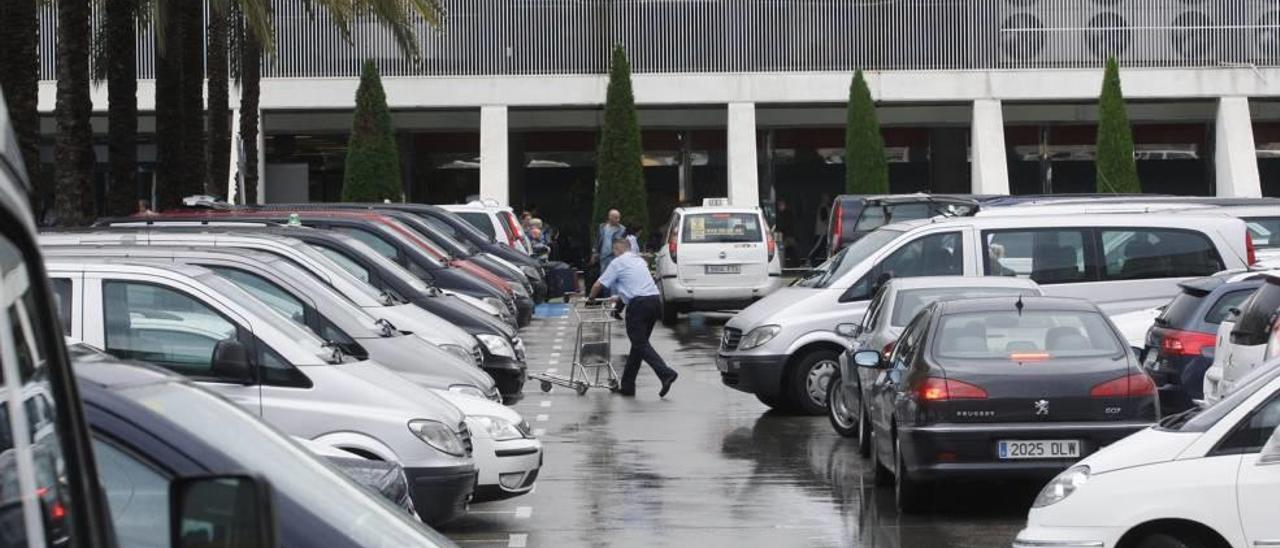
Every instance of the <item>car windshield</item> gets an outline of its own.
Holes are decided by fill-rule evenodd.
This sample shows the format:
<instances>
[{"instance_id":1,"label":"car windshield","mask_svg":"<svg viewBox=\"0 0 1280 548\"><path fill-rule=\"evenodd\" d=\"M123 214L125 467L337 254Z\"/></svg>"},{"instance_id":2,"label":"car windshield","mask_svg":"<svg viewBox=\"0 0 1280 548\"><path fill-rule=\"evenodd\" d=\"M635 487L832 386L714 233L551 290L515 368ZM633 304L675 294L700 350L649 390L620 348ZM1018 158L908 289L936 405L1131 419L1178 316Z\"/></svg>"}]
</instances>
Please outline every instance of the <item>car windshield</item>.
<instances>
[{"instance_id":1,"label":"car windshield","mask_svg":"<svg viewBox=\"0 0 1280 548\"><path fill-rule=\"evenodd\" d=\"M379 268L379 273L385 277L392 277L422 292L430 292L430 286L398 264L382 255L362 242L352 239L344 239L346 245Z\"/></svg>"},{"instance_id":2,"label":"car windshield","mask_svg":"<svg viewBox=\"0 0 1280 548\"><path fill-rule=\"evenodd\" d=\"M1025 310L1018 313L1011 298L1008 311L988 311L948 314L941 319L935 338L934 355L940 358L989 360L998 359L1011 359L1017 361L1041 361L1050 359L1112 356L1122 352L1116 336L1104 317L1096 311Z\"/></svg>"},{"instance_id":3,"label":"car windshield","mask_svg":"<svg viewBox=\"0 0 1280 548\"><path fill-rule=\"evenodd\" d=\"M961 297L970 298L1012 296L1034 296L1040 294L1036 291L1028 288L974 287L940 287L933 288L906 290L898 292L894 305L894 309L891 319L891 325L895 327L902 327L908 324L911 320L920 310L939 299Z\"/></svg>"},{"instance_id":4,"label":"car windshield","mask_svg":"<svg viewBox=\"0 0 1280 548\"><path fill-rule=\"evenodd\" d=\"M201 389L179 383L155 383L121 389L119 394L163 416L176 425L213 446L218 447L245 469L270 479L273 489L315 515L317 519L342 531L359 545L372 547L393 546L432 548L450 543L415 520L407 513L349 480L340 472L234 404Z\"/></svg>"},{"instance_id":5,"label":"car windshield","mask_svg":"<svg viewBox=\"0 0 1280 548\"><path fill-rule=\"evenodd\" d=\"M487 213L483 212L467 211L458 211L456 214L483 234L487 240L495 242L497 241L495 229Z\"/></svg>"},{"instance_id":6,"label":"car windshield","mask_svg":"<svg viewBox=\"0 0 1280 548\"><path fill-rule=\"evenodd\" d=\"M703 214L689 214L684 217L681 241L685 243L723 243L762 242L763 229L760 222L760 215L753 213L707 213Z\"/></svg>"},{"instance_id":7,"label":"car windshield","mask_svg":"<svg viewBox=\"0 0 1280 548\"><path fill-rule=\"evenodd\" d=\"M879 229L874 231L845 248L823 264L800 279L794 285L799 287L822 288L829 287L851 270L904 233L900 231Z\"/></svg>"},{"instance_id":8,"label":"car windshield","mask_svg":"<svg viewBox=\"0 0 1280 548\"><path fill-rule=\"evenodd\" d=\"M386 224L379 225L380 231L379 237L388 241L395 240L403 242L409 249L418 249L422 251L418 256L424 258L433 266L438 268L451 259L447 252L424 237L417 235L415 230L405 225L396 219L388 219Z\"/></svg>"},{"instance_id":9,"label":"car windshield","mask_svg":"<svg viewBox=\"0 0 1280 548\"><path fill-rule=\"evenodd\" d=\"M1202 301L1206 294L1198 291L1184 289L1181 293L1175 296L1155 320L1156 325L1168 327L1183 327L1191 325L1196 320L1194 316L1198 311Z\"/></svg>"},{"instance_id":10,"label":"car windshield","mask_svg":"<svg viewBox=\"0 0 1280 548\"><path fill-rule=\"evenodd\" d=\"M316 262L324 270L336 277L341 277L345 279L349 287L354 287L366 296L376 302L380 299L381 295L377 289L368 283L368 277L361 278L359 274L348 269L342 262L345 258L340 258L334 254L325 253L323 248L316 248L308 244L300 242L293 246L299 253L306 256ZM309 268L302 269L328 285L328 280L326 280Z\"/></svg>"}]
</instances>

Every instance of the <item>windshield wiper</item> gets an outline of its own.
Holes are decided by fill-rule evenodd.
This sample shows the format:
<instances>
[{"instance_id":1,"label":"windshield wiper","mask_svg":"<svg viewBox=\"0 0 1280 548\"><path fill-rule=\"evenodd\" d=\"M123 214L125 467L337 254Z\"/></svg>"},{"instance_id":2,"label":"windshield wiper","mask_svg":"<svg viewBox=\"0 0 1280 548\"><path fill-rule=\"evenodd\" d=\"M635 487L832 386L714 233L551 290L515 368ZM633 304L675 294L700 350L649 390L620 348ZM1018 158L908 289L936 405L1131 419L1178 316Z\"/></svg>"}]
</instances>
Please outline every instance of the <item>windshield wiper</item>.
<instances>
[{"instance_id":1,"label":"windshield wiper","mask_svg":"<svg viewBox=\"0 0 1280 548\"><path fill-rule=\"evenodd\" d=\"M1172 430L1178 429L1184 425L1201 412L1204 408L1194 407L1185 411L1166 417L1159 422L1159 427Z\"/></svg>"}]
</instances>

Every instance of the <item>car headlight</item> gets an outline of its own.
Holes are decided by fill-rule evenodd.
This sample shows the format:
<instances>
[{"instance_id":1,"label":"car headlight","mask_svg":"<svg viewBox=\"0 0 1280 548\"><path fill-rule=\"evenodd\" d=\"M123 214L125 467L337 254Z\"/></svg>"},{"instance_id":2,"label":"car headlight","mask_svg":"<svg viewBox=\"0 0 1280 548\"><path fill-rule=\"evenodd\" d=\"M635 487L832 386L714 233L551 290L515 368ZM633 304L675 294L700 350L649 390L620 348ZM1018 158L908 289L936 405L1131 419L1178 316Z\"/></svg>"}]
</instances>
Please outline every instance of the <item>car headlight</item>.
<instances>
[{"instance_id":1,"label":"car headlight","mask_svg":"<svg viewBox=\"0 0 1280 548\"><path fill-rule=\"evenodd\" d=\"M484 297L482 301L493 309L498 316L504 317L508 315L509 311L505 304L501 299L494 297Z\"/></svg>"},{"instance_id":2,"label":"car headlight","mask_svg":"<svg viewBox=\"0 0 1280 548\"><path fill-rule=\"evenodd\" d=\"M781 331L781 327L776 325L767 325L754 328L744 336L739 343L738 350L749 350L760 346L772 340Z\"/></svg>"},{"instance_id":3,"label":"car headlight","mask_svg":"<svg viewBox=\"0 0 1280 548\"><path fill-rule=\"evenodd\" d=\"M515 352L510 342L505 338L497 335L489 334L479 334L476 337L486 348L490 353L496 356L511 358L515 359Z\"/></svg>"},{"instance_id":4,"label":"car headlight","mask_svg":"<svg viewBox=\"0 0 1280 548\"><path fill-rule=\"evenodd\" d=\"M522 439L527 435L516 424L501 418L489 416L472 415L470 417L480 424L494 441L508 441L513 440Z\"/></svg>"},{"instance_id":5,"label":"car headlight","mask_svg":"<svg viewBox=\"0 0 1280 548\"><path fill-rule=\"evenodd\" d=\"M533 266L529 265L525 265L520 267L521 272L532 281L536 280L541 279L542 275L539 269Z\"/></svg>"},{"instance_id":6,"label":"car headlight","mask_svg":"<svg viewBox=\"0 0 1280 548\"><path fill-rule=\"evenodd\" d=\"M1045 507L1059 502L1072 494L1087 481L1090 475L1090 468L1084 465L1072 467L1059 474L1044 487L1033 502L1033 508Z\"/></svg>"},{"instance_id":7,"label":"car headlight","mask_svg":"<svg viewBox=\"0 0 1280 548\"><path fill-rule=\"evenodd\" d=\"M471 352L466 348L462 346L453 344L441 344L440 348L457 357L467 363L474 363L475 359Z\"/></svg>"},{"instance_id":8,"label":"car headlight","mask_svg":"<svg viewBox=\"0 0 1280 548\"><path fill-rule=\"evenodd\" d=\"M516 296L523 297L528 297L529 293L522 283L511 283L510 286L513 292Z\"/></svg>"},{"instance_id":9,"label":"car headlight","mask_svg":"<svg viewBox=\"0 0 1280 548\"><path fill-rule=\"evenodd\" d=\"M450 392L487 400L490 398L480 388L470 385L453 385L448 388Z\"/></svg>"},{"instance_id":10,"label":"car headlight","mask_svg":"<svg viewBox=\"0 0 1280 548\"><path fill-rule=\"evenodd\" d=\"M415 419L408 422L409 430L417 437L435 449L453 456L466 457L465 445L453 429L438 421L423 419Z\"/></svg>"}]
</instances>

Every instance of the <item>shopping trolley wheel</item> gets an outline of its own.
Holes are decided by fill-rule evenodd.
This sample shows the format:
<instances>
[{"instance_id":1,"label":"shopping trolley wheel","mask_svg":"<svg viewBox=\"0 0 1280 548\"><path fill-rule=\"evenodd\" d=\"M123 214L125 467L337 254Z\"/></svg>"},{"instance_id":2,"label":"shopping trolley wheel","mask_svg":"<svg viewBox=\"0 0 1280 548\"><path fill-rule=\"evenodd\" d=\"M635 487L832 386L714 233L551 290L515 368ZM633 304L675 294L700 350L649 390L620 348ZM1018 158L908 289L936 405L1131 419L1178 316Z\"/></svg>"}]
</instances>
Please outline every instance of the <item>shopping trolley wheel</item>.
<instances>
[{"instance_id":1,"label":"shopping trolley wheel","mask_svg":"<svg viewBox=\"0 0 1280 548\"><path fill-rule=\"evenodd\" d=\"M620 388L620 382L616 379L610 379L608 383L609 389L612 391L618 391Z\"/></svg>"},{"instance_id":2,"label":"shopping trolley wheel","mask_svg":"<svg viewBox=\"0 0 1280 548\"><path fill-rule=\"evenodd\" d=\"M581 396L585 395L587 393L589 386L585 383L580 383L575 386L575 389L578 395Z\"/></svg>"},{"instance_id":3,"label":"shopping trolley wheel","mask_svg":"<svg viewBox=\"0 0 1280 548\"><path fill-rule=\"evenodd\" d=\"M540 387L542 392L546 393L551 391L553 387L552 383L545 381L540 381Z\"/></svg>"}]
</instances>

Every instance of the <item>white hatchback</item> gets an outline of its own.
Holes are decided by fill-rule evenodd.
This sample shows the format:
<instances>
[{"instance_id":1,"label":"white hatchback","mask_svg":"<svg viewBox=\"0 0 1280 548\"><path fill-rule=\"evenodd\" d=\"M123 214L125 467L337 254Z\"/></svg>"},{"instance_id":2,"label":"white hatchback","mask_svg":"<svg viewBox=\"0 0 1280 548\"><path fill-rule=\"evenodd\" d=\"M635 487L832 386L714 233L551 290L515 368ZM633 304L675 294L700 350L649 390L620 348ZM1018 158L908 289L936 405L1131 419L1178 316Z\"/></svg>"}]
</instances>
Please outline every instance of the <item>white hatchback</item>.
<instances>
[{"instance_id":1,"label":"white hatchback","mask_svg":"<svg viewBox=\"0 0 1280 548\"><path fill-rule=\"evenodd\" d=\"M676 321L678 313L696 310L715 310L740 309L768 295L782 285L781 264L770 228L759 208L709 207L689 207L675 209L668 225L666 246L659 251L655 261L663 303L663 322L669 325Z\"/></svg>"}]
</instances>

